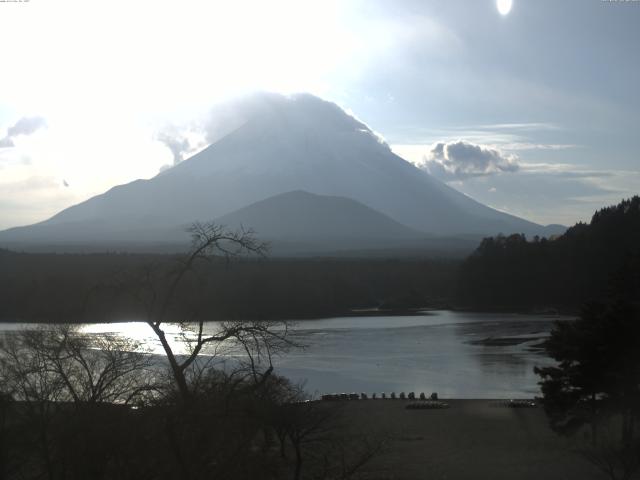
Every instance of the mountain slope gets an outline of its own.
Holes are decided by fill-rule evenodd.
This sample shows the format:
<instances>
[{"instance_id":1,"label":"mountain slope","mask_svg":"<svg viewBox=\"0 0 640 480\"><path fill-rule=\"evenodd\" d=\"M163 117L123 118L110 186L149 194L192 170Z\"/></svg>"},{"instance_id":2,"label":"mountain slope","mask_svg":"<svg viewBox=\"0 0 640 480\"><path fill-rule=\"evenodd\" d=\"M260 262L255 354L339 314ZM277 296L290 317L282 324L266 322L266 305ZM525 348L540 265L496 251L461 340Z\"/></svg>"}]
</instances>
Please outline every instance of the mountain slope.
<instances>
[{"instance_id":1,"label":"mountain slope","mask_svg":"<svg viewBox=\"0 0 640 480\"><path fill-rule=\"evenodd\" d=\"M139 180L117 187L61 212L50 219L37 225L0 232L0 242L45 240L91 242L100 239L127 241L171 240L183 226L195 221L217 218L255 202L290 191L303 190L316 194L351 198L413 229L431 234L444 235L472 234L477 235L518 232L544 234L544 228L531 222L491 209L454 190L396 155L365 125L347 114L336 105L309 95L286 97L278 95L261 95L254 98L251 112L240 127L189 159L149 180Z\"/></svg>"}]
</instances>

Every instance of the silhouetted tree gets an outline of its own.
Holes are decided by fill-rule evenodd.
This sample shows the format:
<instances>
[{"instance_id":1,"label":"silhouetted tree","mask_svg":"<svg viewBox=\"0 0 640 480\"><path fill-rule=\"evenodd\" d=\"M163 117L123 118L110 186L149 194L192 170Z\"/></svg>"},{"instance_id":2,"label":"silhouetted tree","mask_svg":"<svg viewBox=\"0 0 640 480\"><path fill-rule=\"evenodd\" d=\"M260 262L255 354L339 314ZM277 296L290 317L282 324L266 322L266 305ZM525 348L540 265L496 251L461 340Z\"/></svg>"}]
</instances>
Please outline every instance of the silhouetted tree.
<instances>
[{"instance_id":1,"label":"silhouetted tree","mask_svg":"<svg viewBox=\"0 0 640 480\"><path fill-rule=\"evenodd\" d=\"M637 306L618 302L611 304L592 303L586 306L578 320L557 323L545 345L546 352L559 363L555 366L534 369L543 378L540 383L544 399L544 406L549 417L552 428L561 433L571 435L586 425L590 426L593 447L602 445L605 440L599 438L598 432L604 428L610 429L612 423L619 426L618 453L621 460L622 478L628 478L638 466L639 443L636 429L640 411L640 312ZM607 461L600 464L610 466L613 453L611 445L607 442L606 451ZM590 458L605 458L591 450ZM595 452L605 453L603 447Z\"/></svg>"},{"instance_id":2,"label":"silhouetted tree","mask_svg":"<svg viewBox=\"0 0 640 480\"><path fill-rule=\"evenodd\" d=\"M126 275L119 286L121 291L134 297L144 308L147 323L161 343L180 397L183 402L189 401L193 393L188 381L190 372L203 348L209 346L213 352L220 346L240 349L248 361L239 368L247 371L257 385L273 372L272 357L292 344L288 336L288 323L283 321L274 322L262 321L223 321L211 326L205 323L212 318L211 313L207 309L207 300L215 287L211 285L207 270L199 268L201 264L209 264L216 258L222 258L226 261L246 254L255 255L265 255L267 245L257 240L251 230L232 231L214 223L195 223L189 230L192 236L192 247L184 257L177 258L173 264L145 265L138 273ZM186 355L176 355L163 327L168 321L180 324L182 341L189 348ZM266 370L259 368L264 360L267 364Z\"/></svg>"}]
</instances>

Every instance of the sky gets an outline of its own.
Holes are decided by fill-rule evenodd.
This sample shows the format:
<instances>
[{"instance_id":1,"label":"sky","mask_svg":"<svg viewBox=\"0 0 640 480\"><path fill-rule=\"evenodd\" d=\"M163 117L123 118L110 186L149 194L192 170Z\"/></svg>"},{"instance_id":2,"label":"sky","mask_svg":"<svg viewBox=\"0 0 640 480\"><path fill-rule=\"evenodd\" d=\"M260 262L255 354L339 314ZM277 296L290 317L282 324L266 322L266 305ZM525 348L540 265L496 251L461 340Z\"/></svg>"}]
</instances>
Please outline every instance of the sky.
<instances>
[{"instance_id":1,"label":"sky","mask_svg":"<svg viewBox=\"0 0 640 480\"><path fill-rule=\"evenodd\" d=\"M213 140L203 133L213 111L238 96L261 90L284 93L309 92L338 104L380 134L397 154L486 205L544 224L588 221L595 210L640 192L640 1L576 0L511 0L500 0L501 13L495 0L382 0L158 1L32 1L0 2L0 41L4 66L0 81L0 229L37 222L116 185L155 175Z\"/></svg>"}]
</instances>

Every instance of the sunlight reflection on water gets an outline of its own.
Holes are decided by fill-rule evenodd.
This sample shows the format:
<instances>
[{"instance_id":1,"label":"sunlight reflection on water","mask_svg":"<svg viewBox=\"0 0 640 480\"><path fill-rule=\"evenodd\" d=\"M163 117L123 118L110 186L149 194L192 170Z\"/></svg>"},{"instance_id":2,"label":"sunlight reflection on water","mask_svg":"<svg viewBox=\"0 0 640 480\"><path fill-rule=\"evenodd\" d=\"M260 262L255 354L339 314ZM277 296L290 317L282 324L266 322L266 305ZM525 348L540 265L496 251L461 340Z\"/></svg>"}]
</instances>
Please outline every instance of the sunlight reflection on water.
<instances>
[{"instance_id":1,"label":"sunlight reflection on water","mask_svg":"<svg viewBox=\"0 0 640 480\"><path fill-rule=\"evenodd\" d=\"M464 398L529 398L538 394L537 378L533 372L533 366L550 364L550 360L531 347L547 336L553 321L561 318L537 315L497 314L469 312L437 311L408 316L386 316L346 317L298 321L292 334L295 341L306 346L274 360L276 371L296 381L305 381L307 391L319 393L333 391L379 392L402 391L436 391L445 396ZM108 334L121 336L141 343L147 351L161 355L163 351L150 326L143 322L80 325L80 332L90 336ZM183 332L178 324L162 324L168 340L176 355L188 353L188 345L185 341L195 337L194 329ZM240 352L223 348L216 351L210 346L202 351L203 356L217 353L221 358L239 356ZM214 333L221 325L217 322L207 322L204 331ZM24 324L6 324L1 327L4 331L24 327ZM485 342L486 338L499 342Z\"/></svg>"}]
</instances>

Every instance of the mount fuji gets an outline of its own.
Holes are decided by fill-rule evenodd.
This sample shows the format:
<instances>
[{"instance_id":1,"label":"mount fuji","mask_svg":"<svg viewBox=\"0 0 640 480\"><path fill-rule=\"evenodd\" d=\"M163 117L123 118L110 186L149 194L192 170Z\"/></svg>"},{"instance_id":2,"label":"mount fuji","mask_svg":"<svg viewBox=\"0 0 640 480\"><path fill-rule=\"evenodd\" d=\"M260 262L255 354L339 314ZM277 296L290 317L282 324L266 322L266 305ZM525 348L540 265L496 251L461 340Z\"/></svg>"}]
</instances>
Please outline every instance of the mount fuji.
<instances>
[{"instance_id":1,"label":"mount fuji","mask_svg":"<svg viewBox=\"0 0 640 480\"><path fill-rule=\"evenodd\" d=\"M395 154L370 128L332 103L308 94L287 97L275 94L261 94L252 98L239 126L195 155L149 179L121 185L60 212L46 221L0 232L0 246L69 245L133 245L181 243L188 239L183 229L194 221L218 220L228 225L241 224L272 240L315 240L316 249L322 250L322 238L331 238L331 250L345 238L352 244L374 238L378 247L426 238L472 236L518 233L547 235L558 231L490 208L453 189ZM314 220L317 229L309 229Z\"/></svg>"}]
</instances>

